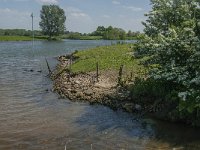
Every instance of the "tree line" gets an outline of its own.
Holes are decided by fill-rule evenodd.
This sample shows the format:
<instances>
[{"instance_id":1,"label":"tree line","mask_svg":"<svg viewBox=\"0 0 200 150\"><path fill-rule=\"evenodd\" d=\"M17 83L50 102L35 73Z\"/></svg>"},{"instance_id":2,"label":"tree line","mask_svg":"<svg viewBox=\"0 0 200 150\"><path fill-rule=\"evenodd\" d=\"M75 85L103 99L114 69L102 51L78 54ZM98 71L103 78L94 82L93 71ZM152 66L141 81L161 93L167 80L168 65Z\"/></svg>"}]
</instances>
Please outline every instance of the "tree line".
<instances>
[{"instance_id":1,"label":"tree line","mask_svg":"<svg viewBox=\"0 0 200 150\"><path fill-rule=\"evenodd\" d=\"M119 28L115 28L111 26L110 26L106 28L104 26L101 26L97 27L96 31L93 32L89 35L96 36L101 36L104 38L102 39L111 40L125 40L126 38L126 33L123 29Z\"/></svg>"},{"instance_id":2,"label":"tree line","mask_svg":"<svg viewBox=\"0 0 200 150\"><path fill-rule=\"evenodd\" d=\"M141 33L139 31L135 32L133 32L130 30L127 32L124 30L123 29L110 26L106 28L107 27L102 26L98 26L96 30L90 33L86 33L72 32L66 31L65 34L67 38L72 39L82 39L84 37L94 37L106 40L121 40L132 39L136 39Z\"/></svg>"},{"instance_id":3,"label":"tree line","mask_svg":"<svg viewBox=\"0 0 200 150\"><path fill-rule=\"evenodd\" d=\"M96 30L96 31L93 32L89 35L94 36L101 36L104 38L102 39L111 40L124 40L128 38L134 38L136 37L141 33L137 31L138 32L132 32L130 29L127 34L126 31L120 28L118 28L110 26L106 28L107 27L102 26L98 26Z\"/></svg>"},{"instance_id":4,"label":"tree line","mask_svg":"<svg viewBox=\"0 0 200 150\"><path fill-rule=\"evenodd\" d=\"M130 30L126 33L123 29L110 26L107 28L103 26L99 26L94 32L90 33L84 33L76 32L64 31L64 33L59 35L63 38L79 40L80 39L88 38L93 39L97 39L114 40L122 40L131 39L135 39L141 34L139 31L135 32L130 31ZM32 32L31 30L21 29L0 29L0 36L32 36ZM44 36L47 35L43 33L42 30L34 30L34 35L39 37L40 36ZM105 30L101 30L102 27Z\"/></svg>"},{"instance_id":5,"label":"tree line","mask_svg":"<svg viewBox=\"0 0 200 150\"><path fill-rule=\"evenodd\" d=\"M72 32L66 31L65 23L66 21L66 16L64 10L57 5L43 5L40 14L41 21L39 23L41 30L35 30L34 33L35 36L46 36L50 40L55 38L56 37L61 36L61 38L74 39L99 39L112 40L116 40L135 39L141 33L137 32L133 32L129 30L126 34L126 31L120 28L112 27L113 26L106 27L102 26L98 26L96 30L91 33L84 33L84 34L77 32ZM18 36L32 36L32 33L33 34L31 30L19 29L0 29L0 35L11 36L17 35Z\"/></svg>"},{"instance_id":6,"label":"tree line","mask_svg":"<svg viewBox=\"0 0 200 150\"><path fill-rule=\"evenodd\" d=\"M0 35L3 36L32 36L32 31L31 30L21 29L0 29ZM42 34L42 32L38 30L35 30L34 32L35 36L41 36Z\"/></svg>"},{"instance_id":7,"label":"tree line","mask_svg":"<svg viewBox=\"0 0 200 150\"><path fill-rule=\"evenodd\" d=\"M41 20L39 24L43 34L46 35L48 35L51 40L52 35L53 36L58 36L58 35L66 33L67 35L68 36L63 36L71 39L81 39L82 36L98 36L103 38L101 39L110 40L124 40L128 38L132 38L137 36L140 33L138 32L133 32L129 31L127 34L123 29L110 26L106 28L107 27L102 26L98 26L96 30L96 31L93 32L88 34L84 34L76 32L67 32L66 29L65 24L66 18L65 13L63 9L56 5L43 5L40 14Z\"/></svg>"}]
</instances>

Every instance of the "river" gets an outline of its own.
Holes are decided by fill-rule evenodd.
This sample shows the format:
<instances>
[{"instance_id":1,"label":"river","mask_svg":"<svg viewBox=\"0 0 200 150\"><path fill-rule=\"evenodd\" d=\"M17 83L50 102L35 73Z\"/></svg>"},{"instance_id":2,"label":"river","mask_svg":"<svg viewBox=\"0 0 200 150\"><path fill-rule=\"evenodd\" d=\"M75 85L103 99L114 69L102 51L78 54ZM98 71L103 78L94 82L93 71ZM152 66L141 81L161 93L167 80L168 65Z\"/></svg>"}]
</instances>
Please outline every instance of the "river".
<instances>
[{"instance_id":1,"label":"river","mask_svg":"<svg viewBox=\"0 0 200 150\"><path fill-rule=\"evenodd\" d=\"M66 99L60 99L56 93L51 92L52 85L52 81L46 76L48 72L45 62L45 57L49 62L51 67L54 68L57 62L55 57L64 54L77 50L94 47L102 45L110 45L111 41L79 41L68 40L57 42L35 41L33 47L32 42L0 42L0 150L63 150L65 149L74 150L153 150L157 149L166 150L176 148L200 150L200 130L179 124L174 124L147 118L139 120L135 120L136 116L120 111L114 111L106 107L98 105L91 106L87 103L73 102Z\"/></svg>"}]
</instances>

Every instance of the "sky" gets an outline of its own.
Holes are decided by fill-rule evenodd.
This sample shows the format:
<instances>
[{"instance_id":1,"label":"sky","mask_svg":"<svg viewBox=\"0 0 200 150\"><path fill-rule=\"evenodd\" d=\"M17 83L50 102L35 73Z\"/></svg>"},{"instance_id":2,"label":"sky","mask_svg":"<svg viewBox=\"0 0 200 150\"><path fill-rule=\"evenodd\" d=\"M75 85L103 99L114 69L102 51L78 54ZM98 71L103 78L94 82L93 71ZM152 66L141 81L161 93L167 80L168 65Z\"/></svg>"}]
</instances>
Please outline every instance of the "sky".
<instances>
[{"instance_id":1,"label":"sky","mask_svg":"<svg viewBox=\"0 0 200 150\"><path fill-rule=\"evenodd\" d=\"M144 14L149 12L151 8L150 4L150 0L0 0L0 28L7 29L31 29L31 13L35 14L34 15L34 29L40 29L39 26L40 16L40 12L42 5L55 4L60 6L65 12L66 18L67 16L66 23L66 27L68 31L71 31L85 33L89 33L96 30L97 26L103 26L107 27L111 25L111 26L121 28L127 31L129 30L134 31L142 31L144 27L140 22L145 21Z\"/></svg>"}]
</instances>

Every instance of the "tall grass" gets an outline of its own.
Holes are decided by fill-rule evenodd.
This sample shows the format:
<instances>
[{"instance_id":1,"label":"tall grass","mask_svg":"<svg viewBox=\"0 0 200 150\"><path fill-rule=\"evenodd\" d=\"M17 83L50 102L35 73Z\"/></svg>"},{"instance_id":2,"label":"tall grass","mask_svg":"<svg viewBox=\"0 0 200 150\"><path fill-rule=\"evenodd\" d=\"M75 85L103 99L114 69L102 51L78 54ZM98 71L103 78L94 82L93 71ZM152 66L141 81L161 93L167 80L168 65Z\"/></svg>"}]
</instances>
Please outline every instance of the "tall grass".
<instances>
[{"instance_id":1,"label":"tall grass","mask_svg":"<svg viewBox=\"0 0 200 150\"><path fill-rule=\"evenodd\" d=\"M140 71L142 67L143 66L139 65L139 61L138 59L134 59L132 53L133 55L133 49L131 44L116 44L118 45L107 46L97 47L92 49L80 51L79 51L74 55L79 58L76 61L72 66L72 71L75 72L87 72L94 71L96 68L96 64L98 61L100 70L105 70L109 69L114 70L119 70L120 66L123 65L124 65L125 68L130 71L139 72L139 69Z\"/></svg>"}]
</instances>

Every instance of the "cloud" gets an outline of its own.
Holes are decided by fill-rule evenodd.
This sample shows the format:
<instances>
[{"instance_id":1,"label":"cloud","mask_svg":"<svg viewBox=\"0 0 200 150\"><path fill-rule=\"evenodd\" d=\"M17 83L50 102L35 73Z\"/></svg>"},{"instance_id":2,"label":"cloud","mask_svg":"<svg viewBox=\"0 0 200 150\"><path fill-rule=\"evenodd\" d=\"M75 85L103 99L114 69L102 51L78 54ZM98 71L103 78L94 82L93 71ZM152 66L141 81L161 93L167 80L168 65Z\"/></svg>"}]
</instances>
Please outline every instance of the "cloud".
<instances>
[{"instance_id":1,"label":"cloud","mask_svg":"<svg viewBox=\"0 0 200 150\"><path fill-rule=\"evenodd\" d=\"M52 4L57 4L58 2L58 0L35 0L39 3Z\"/></svg>"},{"instance_id":2,"label":"cloud","mask_svg":"<svg viewBox=\"0 0 200 150\"><path fill-rule=\"evenodd\" d=\"M108 15L104 15L101 17L106 18L110 18L110 16Z\"/></svg>"},{"instance_id":3,"label":"cloud","mask_svg":"<svg viewBox=\"0 0 200 150\"><path fill-rule=\"evenodd\" d=\"M26 2L30 0L0 0L1 3L1 1L6 2Z\"/></svg>"},{"instance_id":4,"label":"cloud","mask_svg":"<svg viewBox=\"0 0 200 150\"><path fill-rule=\"evenodd\" d=\"M3 9L0 9L0 13L2 17L3 16L6 14L6 16L21 16L22 17L30 15L30 13L28 12L21 12L17 10L14 10L7 8Z\"/></svg>"},{"instance_id":5,"label":"cloud","mask_svg":"<svg viewBox=\"0 0 200 150\"><path fill-rule=\"evenodd\" d=\"M59 0L33 0L41 4L57 4ZM10 2L8 1L13 2L27 2L32 0L0 0L1 1L6 2Z\"/></svg>"},{"instance_id":6,"label":"cloud","mask_svg":"<svg viewBox=\"0 0 200 150\"><path fill-rule=\"evenodd\" d=\"M0 27L3 28L21 28L30 29L31 25L31 16L30 18L31 13L30 12L15 10L16 9L3 8L5 9L0 9Z\"/></svg>"},{"instance_id":7,"label":"cloud","mask_svg":"<svg viewBox=\"0 0 200 150\"><path fill-rule=\"evenodd\" d=\"M113 0L112 3L115 5L119 5L122 4L118 1Z\"/></svg>"},{"instance_id":8,"label":"cloud","mask_svg":"<svg viewBox=\"0 0 200 150\"><path fill-rule=\"evenodd\" d=\"M91 32L91 28L94 28L94 24L92 18L86 13L82 10L78 9L80 8L72 7L66 7L65 10L67 18L66 24L67 30L71 31L86 32Z\"/></svg>"},{"instance_id":9,"label":"cloud","mask_svg":"<svg viewBox=\"0 0 200 150\"><path fill-rule=\"evenodd\" d=\"M20 2L26 2L30 0L15 0L13 1Z\"/></svg>"},{"instance_id":10,"label":"cloud","mask_svg":"<svg viewBox=\"0 0 200 150\"><path fill-rule=\"evenodd\" d=\"M78 12L80 13L75 12L70 14L72 15L70 16L77 17L87 17L88 15L84 13Z\"/></svg>"},{"instance_id":11,"label":"cloud","mask_svg":"<svg viewBox=\"0 0 200 150\"><path fill-rule=\"evenodd\" d=\"M143 9L138 7L130 6L123 6L124 9L130 10L136 12L144 10Z\"/></svg>"},{"instance_id":12,"label":"cloud","mask_svg":"<svg viewBox=\"0 0 200 150\"><path fill-rule=\"evenodd\" d=\"M127 17L124 15L122 15L120 14L118 17L123 18Z\"/></svg>"},{"instance_id":13,"label":"cloud","mask_svg":"<svg viewBox=\"0 0 200 150\"><path fill-rule=\"evenodd\" d=\"M67 9L65 10L69 16L70 17L85 17L90 18L90 16L82 11L82 10L79 9L74 7L67 7L69 8L65 8Z\"/></svg>"}]
</instances>

